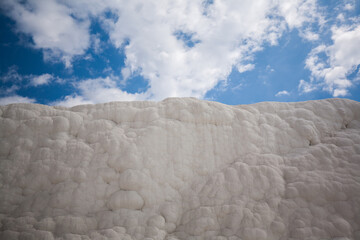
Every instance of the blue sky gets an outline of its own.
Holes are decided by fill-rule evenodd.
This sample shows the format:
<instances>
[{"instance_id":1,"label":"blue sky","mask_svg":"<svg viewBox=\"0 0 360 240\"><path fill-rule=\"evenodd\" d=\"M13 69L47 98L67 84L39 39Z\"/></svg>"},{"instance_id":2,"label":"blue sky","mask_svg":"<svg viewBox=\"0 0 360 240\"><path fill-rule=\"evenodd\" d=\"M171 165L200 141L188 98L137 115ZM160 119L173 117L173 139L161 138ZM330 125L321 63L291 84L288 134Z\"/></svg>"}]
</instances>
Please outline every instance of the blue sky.
<instances>
[{"instance_id":1,"label":"blue sky","mask_svg":"<svg viewBox=\"0 0 360 240\"><path fill-rule=\"evenodd\" d=\"M79 0L75 1L65 0L2 0L0 6L0 104L23 102L68 106L115 101L152 100L158 101L168 97L193 97L230 104L246 104L267 101L301 101L337 97L342 97L360 101L360 0L301 0L287 1L283 0L215 1L194 0L172 1Z\"/></svg>"}]
</instances>

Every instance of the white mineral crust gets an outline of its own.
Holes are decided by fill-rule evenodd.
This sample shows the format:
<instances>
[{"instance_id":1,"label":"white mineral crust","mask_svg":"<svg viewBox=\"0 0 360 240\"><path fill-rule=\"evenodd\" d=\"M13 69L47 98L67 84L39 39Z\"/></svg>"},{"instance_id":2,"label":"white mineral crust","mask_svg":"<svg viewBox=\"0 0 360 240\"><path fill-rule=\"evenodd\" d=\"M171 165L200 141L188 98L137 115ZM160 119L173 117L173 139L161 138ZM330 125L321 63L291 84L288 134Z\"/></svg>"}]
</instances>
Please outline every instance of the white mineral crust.
<instances>
[{"instance_id":1,"label":"white mineral crust","mask_svg":"<svg viewBox=\"0 0 360 240\"><path fill-rule=\"evenodd\" d=\"M309 239L360 239L360 102L341 99L333 99L295 103L262 103L250 105L231 106L188 98L173 98L158 102L117 102L68 108L28 104L14 104L0 107L0 239L8 240L17 239L21 240L152 239L268 240Z\"/></svg>"}]
</instances>

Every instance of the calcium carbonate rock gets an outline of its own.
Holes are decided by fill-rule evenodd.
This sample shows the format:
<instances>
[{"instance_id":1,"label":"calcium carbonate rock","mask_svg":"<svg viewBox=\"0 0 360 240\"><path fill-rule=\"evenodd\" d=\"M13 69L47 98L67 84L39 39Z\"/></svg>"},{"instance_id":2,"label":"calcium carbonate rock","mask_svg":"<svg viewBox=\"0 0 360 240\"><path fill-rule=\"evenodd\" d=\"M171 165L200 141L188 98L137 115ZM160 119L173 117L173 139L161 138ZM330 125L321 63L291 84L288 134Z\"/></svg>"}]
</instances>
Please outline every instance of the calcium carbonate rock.
<instances>
[{"instance_id":1,"label":"calcium carbonate rock","mask_svg":"<svg viewBox=\"0 0 360 240\"><path fill-rule=\"evenodd\" d=\"M188 98L173 98L158 102L117 102L102 104L77 106L72 108L54 107L32 104L13 104L0 107L0 239L42 239L46 240L129 239L178 240L183 239L240 240L335 239L339 240L360 239L360 103L342 99L333 99L295 103L261 103L250 105L231 106Z\"/></svg>"}]
</instances>

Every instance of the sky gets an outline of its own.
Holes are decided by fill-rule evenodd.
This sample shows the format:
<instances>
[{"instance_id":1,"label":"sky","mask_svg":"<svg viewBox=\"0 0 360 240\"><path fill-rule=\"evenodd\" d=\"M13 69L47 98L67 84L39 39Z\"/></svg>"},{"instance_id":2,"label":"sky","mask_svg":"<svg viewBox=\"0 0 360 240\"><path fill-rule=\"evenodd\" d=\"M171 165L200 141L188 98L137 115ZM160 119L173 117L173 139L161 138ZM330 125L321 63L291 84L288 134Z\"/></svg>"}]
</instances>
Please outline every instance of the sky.
<instances>
[{"instance_id":1,"label":"sky","mask_svg":"<svg viewBox=\"0 0 360 240\"><path fill-rule=\"evenodd\" d=\"M191 97L233 105L270 101L288 102L303 101L337 97L360 101L360 0L181 0L15 0L0 0L0 105L22 102L71 107L76 105L120 101L150 100L159 101L169 97Z\"/></svg>"}]
</instances>

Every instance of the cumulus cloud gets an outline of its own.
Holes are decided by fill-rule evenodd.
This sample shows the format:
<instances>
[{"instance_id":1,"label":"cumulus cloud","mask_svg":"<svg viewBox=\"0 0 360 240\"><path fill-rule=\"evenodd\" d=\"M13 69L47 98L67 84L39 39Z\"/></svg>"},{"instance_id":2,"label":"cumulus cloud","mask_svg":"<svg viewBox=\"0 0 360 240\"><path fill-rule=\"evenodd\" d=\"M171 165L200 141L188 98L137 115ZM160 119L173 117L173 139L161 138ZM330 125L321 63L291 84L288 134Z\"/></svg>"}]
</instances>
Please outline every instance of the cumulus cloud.
<instances>
[{"instance_id":1,"label":"cumulus cloud","mask_svg":"<svg viewBox=\"0 0 360 240\"><path fill-rule=\"evenodd\" d=\"M278 94L277 92L275 96L278 97L285 96L289 96L290 94L288 91L284 90L283 91L279 91Z\"/></svg>"},{"instance_id":2,"label":"cumulus cloud","mask_svg":"<svg viewBox=\"0 0 360 240\"><path fill-rule=\"evenodd\" d=\"M285 30L297 28L301 31L307 29L306 24L322 23L322 18L317 8L316 0L276 1L261 0L253 1L214 1L205 3L201 0L171 1L124 1L107 0L99 2L94 0L84 1L31 0L25 3L19 1L5 0L1 5L16 22L17 30L32 36L35 48L42 49L47 60L60 59L70 68L74 57L85 53L88 48L100 49L101 43L97 37L91 37L89 28L91 19L98 19L110 38L111 43L126 55L122 78L126 79L135 73L147 80L149 88L146 96L157 101L166 97L187 96L202 97L221 81L225 81L234 68L241 72L252 70L255 66L253 62L254 54L262 49L266 44L275 45ZM308 29L304 38L316 39L316 35ZM120 95L133 99L133 95L118 90ZM104 90L109 91L107 86Z\"/></svg>"},{"instance_id":3,"label":"cumulus cloud","mask_svg":"<svg viewBox=\"0 0 360 240\"><path fill-rule=\"evenodd\" d=\"M136 4L125 4L118 19L114 21L110 20L106 22L112 42L119 48L125 44L126 64L126 76L138 70L142 76L149 80L150 92L155 99L161 99L168 96L190 96L201 97L221 80L225 80L234 66L241 72L248 71L254 68L252 62L254 53L261 50L264 44L276 44L277 40L285 29L287 24L291 27L301 27L306 21L315 21L315 13L316 7L314 1L297 1L290 4L285 1L278 2L268 1L215 1L211 4L204 5L201 1L185 1L176 3L163 2ZM181 38L177 38L176 33L180 31L197 43L190 48ZM288 14L288 8L298 17L295 22ZM273 17L274 13L283 16L286 21L282 21L278 18Z\"/></svg>"},{"instance_id":4,"label":"cumulus cloud","mask_svg":"<svg viewBox=\"0 0 360 240\"><path fill-rule=\"evenodd\" d=\"M119 101L126 101L143 100L147 99L147 93L128 93L119 89L117 85L117 79L112 79L110 76L105 78L87 79L74 84L80 94L76 94L67 96L62 100L53 102L51 105L57 105L69 107L77 105L88 104L102 103L106 102Z\"/></svg>"},{"instance_id":5,"label":"cumulus cloud","mask_svg":"<svg viewBox=\"0 0 360 240\"><path fill-rule=\"evenodd\" d=\"M357 23L349 26L334 26L332 29L332 39L333 43L330 45L321 45L313 49L308 56L306 60L306 66L311 72L313 79L313 83L322 86L324 90L328 91L335 97L348 95L348 89L353 85L352 81L347 77L356 71L357 71L360 61L360 50L359 46L360 40L360 27ZM299 83L304 86L305 83Z\"/></svg>"},{"instance_id":6,"label":"cumulus cloud","mask_svg":"<svg viewBox=\"0 0 360 240\"><path fill-rule=\"evenodd\" d=\"M17 95L11 95L13 96L4 97L0 98L0 105L5 105L13 103L35 103L36 101L35 99L24 97Z\"/></svg>"},{"instance_id":7,"label":"cumulus cloud","mask_svg":"<svg viewBox=\"0 0 360 240\"><path fill-rule=\"evenodd\" d=\"M90 22L89 19L77 19L72 16L72 10L67 6L55 0L30 0L25 2L17 0L3 0L0 6L8 16L10 16L16 23L16 31L27 34L32 37L33 47L44 51L44 56L46 60L55 61L62 60L67 67L71 67L71 63L73 56L84 54L86 49L89 47L90 39L88 30Z\"/></svg>"},{"instance_id":8,"label":"cumulus cloud","mask_svg":"<svg viewBox=\"0 0 360 240\"><path fill-rule=\"evenodd\" d=\"M319 12L317 8L317 0L300 0L288 1L284 0L280 1L279 8L281 14L285 19L287 23L290 28L298 28L302 27L304 23L309 22L313 22L317 21L321 24L325 23L324 22L324 18Z\"/></svg>"}]
</instances>

